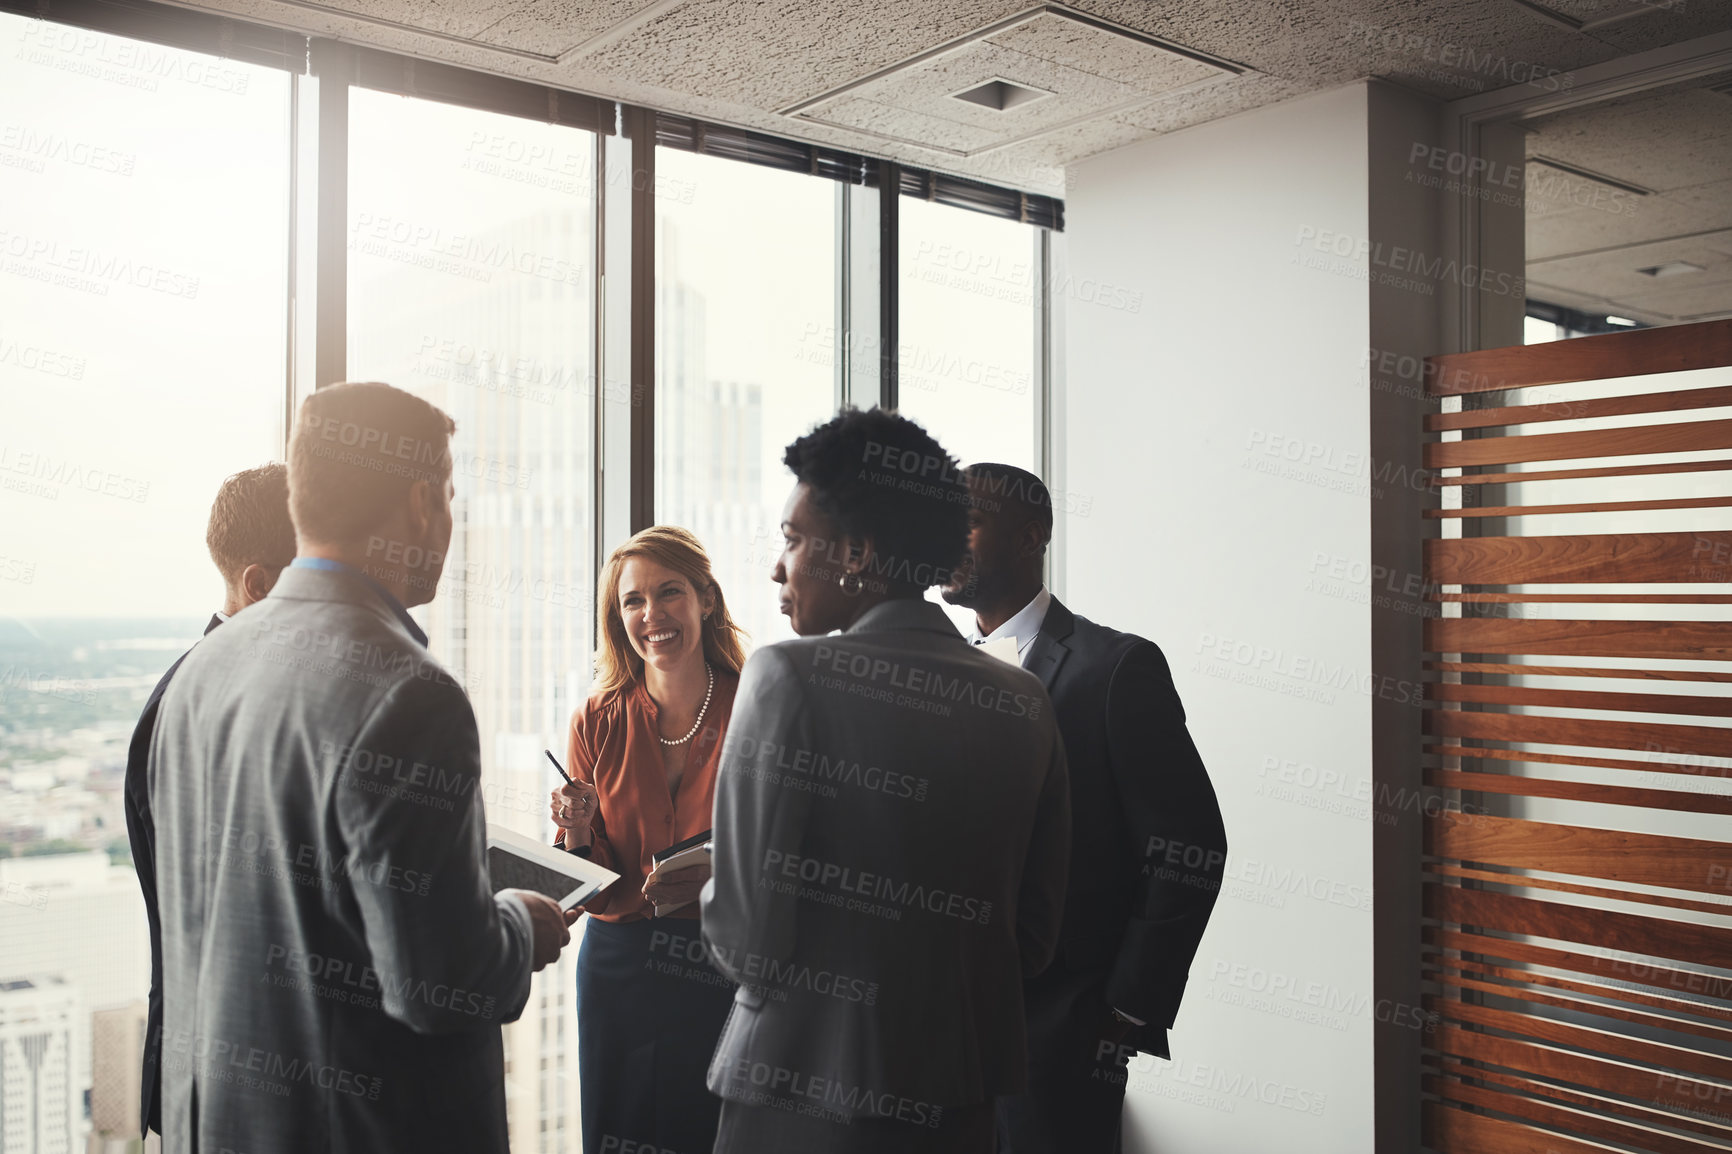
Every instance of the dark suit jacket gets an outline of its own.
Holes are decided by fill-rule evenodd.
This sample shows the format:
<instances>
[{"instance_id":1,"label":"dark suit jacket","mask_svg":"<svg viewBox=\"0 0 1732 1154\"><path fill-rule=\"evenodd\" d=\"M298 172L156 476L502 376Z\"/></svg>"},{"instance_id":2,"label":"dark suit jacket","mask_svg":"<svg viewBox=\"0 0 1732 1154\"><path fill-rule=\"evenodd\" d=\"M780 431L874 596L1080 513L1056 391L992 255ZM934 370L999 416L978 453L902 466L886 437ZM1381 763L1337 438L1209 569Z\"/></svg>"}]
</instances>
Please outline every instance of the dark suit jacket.
<instances>
[{"instance_id":1,"label":"dark suit jacket","mask_svg":"<svg viewBox=\"0 0 1732 1154\"><path fill-rule=\"evenodd\" d=\"M720 969L741 986L711 1065L709 1088L733 1102L773 1099L852 1116L875 1114L921 1123L933 1106L976 1104L1022 1088L1027 1073L1021 982L1047 966L1057 939L1070 836L1064 753L1046 694L1033 675L969 647L937 604L895 600L869 609L847 633L764 646L746 663L716 785L713 875L702 896L702 933Z\"/></svg>"},{"instance_id":2,"label":"dark suit jacket","mask_svg":"<svg viewBox=\"0 0 1732 1154\"><path fill-rule=\"evenodd\" d=\"M1185 725L1185 714L1164 656L1154 643L1078 617L1054 598L1024 666L1042 680L1053 700L1069 763L1074 846L1057 963L1084 981L1104 979L1106 1004L1146 1023L1128 1039L1142 1051L1167 1056L1166 1032L1177 1014L1191 965L1225 875L1226 836L1211 781Z\"/></svg>"},{"instance_id":3,"label":"dark suit jacket","mask_svg":"<svg viewBox=\"0 0 1732 1154\"><path fill-rule=\"evenodd\" d=\"M161 1084L159 1064L162 1014L161 973L161 930L156 890L155 827L151 812L146 772L148 756L161 696L187 655L183 654L166 671L150 693L130 741L123 791L123 810L133 862L140 883L147 916L151 954L151 973L141 1075L141 1132L161 1129ZM223 623L221 617L213 614L205 630L206 635Z\"/></svg>"},{"instance_id":4,"label":"dark suit jacket","mask_svg":"<svg viewBox=\"0 0 1732 1154\"><path fill-rule=\"evenodd\" d=\"M500 1024L518 1016L529 994L532 941L527 909L518 898L493 895L487 870L477 725L464 691L413 637L381 592L357 572L290 567L266 598L195 646L162 696L147 765L156 841L163 966L162 1115L165 1154L230 1150L259 1154L362 1154L506 1151L507 1126Z\"/></svg>"}]
</instances>

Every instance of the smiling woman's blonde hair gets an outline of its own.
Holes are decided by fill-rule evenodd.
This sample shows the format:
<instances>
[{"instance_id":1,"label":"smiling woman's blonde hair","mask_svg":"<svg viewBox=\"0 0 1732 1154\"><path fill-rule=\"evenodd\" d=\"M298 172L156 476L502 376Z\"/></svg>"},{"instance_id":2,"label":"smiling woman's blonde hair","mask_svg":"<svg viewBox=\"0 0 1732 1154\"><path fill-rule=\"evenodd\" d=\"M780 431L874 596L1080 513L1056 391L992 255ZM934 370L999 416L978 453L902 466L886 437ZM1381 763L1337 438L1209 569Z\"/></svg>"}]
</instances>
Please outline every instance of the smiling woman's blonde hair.
<instances>
[{"instance_id":1,"label":"smiling woman's blonde hair","mask_svg":"<svg viewBox=\"0 0 1732 1154\"><path fill-rule=\"evenodd\" d=\"M721 589L713 576L707 554L693 533L678 526L657 525L640 531L613 551L603 568L598 587L597 607L600 641L596 655L596 677L592 692L603 693L628 687L643 677L644 661L630 645L618 602L620 579L624 564L633 557L651 561L681 575L689 582L701 601L707 592L714 602L701 627L704 658L712 665L737 675L745 660L743 640L745 634L731 618Z\"/></svg>"}]
</instances>

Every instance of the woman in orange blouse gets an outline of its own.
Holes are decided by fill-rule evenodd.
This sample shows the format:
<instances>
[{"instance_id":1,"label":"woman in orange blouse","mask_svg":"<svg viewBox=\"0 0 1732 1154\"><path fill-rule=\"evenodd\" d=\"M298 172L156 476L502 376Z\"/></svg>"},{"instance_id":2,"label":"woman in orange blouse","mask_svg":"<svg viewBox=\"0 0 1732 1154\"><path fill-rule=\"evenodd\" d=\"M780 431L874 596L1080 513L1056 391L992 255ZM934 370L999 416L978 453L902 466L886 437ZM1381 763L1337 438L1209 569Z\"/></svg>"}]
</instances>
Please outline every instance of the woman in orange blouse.
<instances>
[{"instance_id":1,"label":"woman in orange blouse","mask_svg":"<svg viewBox=\"0 0 1732 1154\"><path fill-rule=\"evenodd\" d=\"M554 791L550 803L562 846L619 872L621 878L591 901L578 959L577 1004L584 1154L623 1149L708 1151L714 1142L721 1102L704 1087L705 1072L731 1004L734 986L709 965L699 934L697 896L711 872L705 864L647 882L655 853L710 829L718 764L744 657L742 643L700 542L685 529L659 525L638 533L610 555L598 589L598 615L603 625L594 692L572 717L568 748L572 783Z\"/></svg>"}]
</instances>

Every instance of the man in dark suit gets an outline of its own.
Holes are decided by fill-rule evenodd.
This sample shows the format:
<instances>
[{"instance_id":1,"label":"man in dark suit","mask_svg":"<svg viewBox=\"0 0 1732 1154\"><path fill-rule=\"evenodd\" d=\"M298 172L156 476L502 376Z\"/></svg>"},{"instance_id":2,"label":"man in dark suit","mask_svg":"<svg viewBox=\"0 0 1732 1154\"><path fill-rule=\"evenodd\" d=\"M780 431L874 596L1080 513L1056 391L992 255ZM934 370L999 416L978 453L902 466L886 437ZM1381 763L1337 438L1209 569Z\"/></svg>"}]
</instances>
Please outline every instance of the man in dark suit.
<instances>
[{"instance_id":1,"label":"man in dark suit","mask_svg":"<svg viewBox=\"0 0 1732 1154\"><path fill-rule=\"evenodd\" d=\"M1161 649L1145 639L1104 627L1072 613L1043 586L1043 563L1053 521L1051 495L1038 477L1009 465L971 466L970 560L943 596L977 614L974 641L1004 652L1013 642L1021 665L1041 679L1053 701L1070 768L1072 859L1057 957L1050 969L1025 984L1030 1062L1028 1091L999 1099L999 1154L1112 1154L1118 1150L1128 1055L1138 1050L1169 1058L1167 1037L1224 874L1226 837L1211 781L1186 728L1184 711Z\"/></svg>"},{"instance_id":2,"label":"man in dark suit","mask_svg":"<svg viewBox=\"0 0 1732 1154\"><path fill-rule=\"evenodd\" d=\"M298 554L265 599L196 645L163 695L147 763L155 821L163 967L162 1130L166 1154L243 1150L253 1154L418 1154L438 1150L503 1154L508 1144L501 1023L516 1019L528 999L531 972L554 960L569 939L569 917L548 897L521 889L494 893L488 873L477 724L464 690L425 649L426 638L406 608L432 600L453 529L451 418L418 397L378 383L319 389L301 406L287 467Z\"/></svg>"},{"instance_id":3,"label":"man in dark suit","mask_svg":"<svg viewBox=\"0 0 1732 1154\"><path fill-rule=\"evenodd\" d=\"M264 599L295 554L294 528L290 517L286 465L274 463L234 474L223 483L211 510L206 536L208 552L225 581L224 607L212 616L203 633L207 634L248 606ZM155 828L147 786L146 763L162 694L186 657L180 656L152 689L130 741L123 793L123 807L133 861L141 886L148 920L152 963L141 1077L141 1131L161 1131L161 1071L162 977L161 931L156 888Z\"/></svg>"}]
</instances>

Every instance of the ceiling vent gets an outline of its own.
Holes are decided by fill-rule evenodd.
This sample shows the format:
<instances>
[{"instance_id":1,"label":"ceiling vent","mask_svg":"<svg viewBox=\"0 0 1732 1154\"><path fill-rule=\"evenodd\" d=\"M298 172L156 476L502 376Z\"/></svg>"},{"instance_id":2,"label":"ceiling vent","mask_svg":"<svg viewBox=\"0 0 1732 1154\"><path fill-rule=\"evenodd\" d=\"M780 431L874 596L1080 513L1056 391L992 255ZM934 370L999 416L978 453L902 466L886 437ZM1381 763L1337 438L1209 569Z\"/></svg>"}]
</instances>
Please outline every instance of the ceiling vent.
<instances>
[{"instance_id":1,"label":"ceiling vent","mask_svg":"<svg viewBox=\"0 0 1732 1154\"><path fill-rule=\"evenodd\" d=\"M1704 271L1704 266L1685 261L1670 261L1659 265L1636 269L1640 273L1649 277L1660 278Z\"/></svg>"},{"instance_id":2,"label":"ceiling vent","mask_svg":"<svg viewBox=\"0 0 1732 1154\"><path fill-rule=\"evenodd\" d=\"M1032 88L999 78L995 78L982 84L952 94L953 98L998 111L1008 111L1050 95L1048 92Z\"/></svg>"},{"instance_id":3,"label":"ceiling vent","mask_svg":"<svg viewBox=\"0 0 1732 1154\"><path fill-rule=\"evenodd\" d=\"M1585 168L1553 159L1536 153L1528 158L1530 163L1546 167L1568 175L1640 196L1652 195L1653 190L1631 182L1625 181Z\"/></svg>"}]
</instances>

